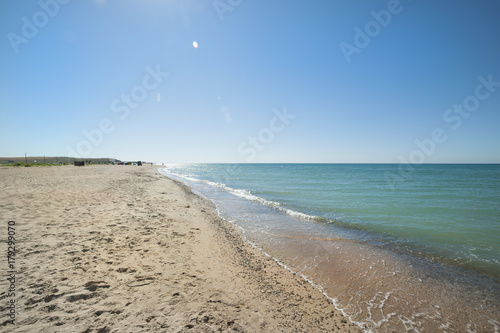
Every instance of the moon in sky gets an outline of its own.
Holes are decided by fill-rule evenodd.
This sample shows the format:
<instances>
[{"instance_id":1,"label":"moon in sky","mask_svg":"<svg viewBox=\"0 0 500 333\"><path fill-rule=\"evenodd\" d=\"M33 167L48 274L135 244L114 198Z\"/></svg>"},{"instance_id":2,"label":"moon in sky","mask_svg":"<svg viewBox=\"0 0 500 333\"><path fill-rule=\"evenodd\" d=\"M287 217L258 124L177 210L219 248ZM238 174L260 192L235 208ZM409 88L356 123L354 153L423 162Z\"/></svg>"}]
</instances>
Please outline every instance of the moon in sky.
<instances>
[{"instance_id":1,"label":"moon in sky","mask_svg":"<svg viewBox=\"0 0 500 333\"><path fill-rule=\"evenodd\" d=\"M198 48L198 43L195 41L193 41L193 46L194 48Z\"/></svg>"}]
</instances>

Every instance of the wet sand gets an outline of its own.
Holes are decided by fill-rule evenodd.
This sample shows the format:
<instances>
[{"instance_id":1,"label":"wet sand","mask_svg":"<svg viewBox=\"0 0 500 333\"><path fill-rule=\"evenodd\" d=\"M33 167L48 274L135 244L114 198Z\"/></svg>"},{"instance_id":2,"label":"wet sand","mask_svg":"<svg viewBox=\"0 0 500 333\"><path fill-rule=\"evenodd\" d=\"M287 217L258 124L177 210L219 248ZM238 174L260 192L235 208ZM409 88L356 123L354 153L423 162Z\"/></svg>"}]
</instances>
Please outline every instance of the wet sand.
<instances>
[{"instance_id":1,"label":"wet sand","mask_svg":"<svg viewBox=\"0 0 500 333\"><path fill-rule=\"evenodd\" d=\"M155 167L113 166L91 166L81 167L0 168L0 237L4 245L8 234L8 221L15 221L15 297L9 297L10 282L3 278L0 282L0 330L12 332L209 332L213 331L260 332L323 332L327 331L360 332L358 327L348 321L320 291L261 252L244 240L239 229L218 217L213 204L191 193L189 189L159 174ZM5 244L0 257L2 276L7 276L7 250ZM16 306L15 323L10 323L8 303L14 298Z\"/></svg>"},{"instance_id":2,"label":"wet sand","mask_svg":"<svg viewBox=\"0 0 500 333\"><path fill-rule=\"evenodd\" d=\"M266 228L264 224L256 227L251 223L236 221L243 229L245 238L281 262L285 263L293 271L303 276L323 290L351 321L368 331L379 332L498 332L500 321L500 285L498 279L435 259L409 252L404 248L395 247L381 239L376 243L374 238L342 238L341 234L335 234L336 228L329 228L325 224L302 220L293 221L290 217L284 215L269 218L263 209L261 220L275 222Z\"/></svg>"},{"instance_id":3,"label":"wet sand","mask_svg":"<svg viewBox=\"0 0 500 333\"><path fill-rule=\"evenodd\" d=\"M255 242L263 245L263 249L318 285L329 295L352 321L374 332L497 332L499 327L500 293L498 282L487 277L438 262L403 256L386 249L357 241L337 239L325 240L276 237Z\"/></svg>"}]
</instances>

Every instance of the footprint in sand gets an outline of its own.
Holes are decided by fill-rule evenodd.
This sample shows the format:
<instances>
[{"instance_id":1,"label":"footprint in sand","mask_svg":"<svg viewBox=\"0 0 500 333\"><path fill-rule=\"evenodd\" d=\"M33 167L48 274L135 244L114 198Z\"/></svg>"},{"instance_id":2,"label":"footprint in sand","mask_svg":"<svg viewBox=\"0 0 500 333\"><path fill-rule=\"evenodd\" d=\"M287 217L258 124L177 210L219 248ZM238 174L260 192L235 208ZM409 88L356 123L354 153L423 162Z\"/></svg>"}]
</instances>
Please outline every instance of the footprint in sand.
<instances>
[{"instance_id":1,"label":"footprint in sand","mask_svg":"<svg viewBox=\"0 0 500 333\"><path fill-rule=\"evenodd\" d=\"M84 285L85 289L86 289L93 292L94 291L95 291L99 288L109 288L110 286L108 283L107 285L105 281L89 281Z\"/></svg>"},{"instance_id":2,"label":"footprint in sand","mask_svg":"<svg viewBox=\"0 0 500 333\"><path fill-rule=\"evenodd\" d=\"M138 287L148 285L152 283L155 279L154 277L142 276L138 276L134 279L136 280L130 284L127 284L128 287Z\"/></svg>"}]
</instances>

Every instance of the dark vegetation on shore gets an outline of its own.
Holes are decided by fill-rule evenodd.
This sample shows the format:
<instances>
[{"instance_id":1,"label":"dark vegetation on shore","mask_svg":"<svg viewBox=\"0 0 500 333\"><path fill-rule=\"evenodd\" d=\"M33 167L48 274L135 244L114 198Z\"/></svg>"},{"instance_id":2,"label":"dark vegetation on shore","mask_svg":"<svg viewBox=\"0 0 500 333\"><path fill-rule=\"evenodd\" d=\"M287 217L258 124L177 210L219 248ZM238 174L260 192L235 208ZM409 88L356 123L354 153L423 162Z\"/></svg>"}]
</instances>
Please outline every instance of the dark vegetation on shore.
<instances>
[{"instance_id":1,"label":"dark vegetation on shore","mask_svg":"<svg viewBox=\"0 0 500 333\"><path fill-rule=\"evenodd\" d=\"M121 161L114 158L86 158L64 157L58 156L54 157L50 156L24 156L22 157L0 157L0 166L28 167L33 166L40 166L73 165L75 161L82 161L86 164L111 164L120 163Z\"/></svg>"}]
</instances>

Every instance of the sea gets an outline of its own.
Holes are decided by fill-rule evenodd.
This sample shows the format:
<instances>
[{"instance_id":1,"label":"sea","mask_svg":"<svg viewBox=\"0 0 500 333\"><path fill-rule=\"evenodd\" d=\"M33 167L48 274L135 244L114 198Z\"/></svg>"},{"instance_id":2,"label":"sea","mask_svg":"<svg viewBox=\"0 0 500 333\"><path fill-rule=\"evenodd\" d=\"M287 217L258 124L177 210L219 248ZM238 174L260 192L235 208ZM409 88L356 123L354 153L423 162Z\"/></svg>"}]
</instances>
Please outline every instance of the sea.
<instances>
[{"instance_id":1,"label":"sea","mask_svg":"<svg viewBox=\"0 0 500 333\"><path fill-rule=\"evenodd\" d=\"M194 192L214 202L221 217L239 227L248 241L288 269L298 274L323 292L345 316L368 332L500 332L500 164L431 164L415 165L393 164L177 164L163 166L161 172L190 186Z\"/></svg>"}]
</instances>

